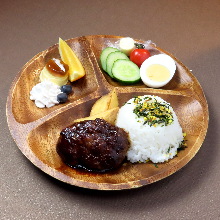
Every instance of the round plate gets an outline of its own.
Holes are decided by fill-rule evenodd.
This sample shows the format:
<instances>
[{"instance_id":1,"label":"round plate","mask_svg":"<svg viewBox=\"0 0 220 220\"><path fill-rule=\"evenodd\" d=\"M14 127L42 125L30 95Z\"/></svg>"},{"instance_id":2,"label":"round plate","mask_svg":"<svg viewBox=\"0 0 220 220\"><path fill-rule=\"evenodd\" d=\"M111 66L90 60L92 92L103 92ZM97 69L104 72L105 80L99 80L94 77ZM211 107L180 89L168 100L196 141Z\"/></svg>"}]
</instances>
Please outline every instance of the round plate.
<instances>
[{"instance_id":1,"label":"round plate","mask_svg":"<svg viewBox=\"0 0 220 220\"><path fill-rule=\"evenodd\" d=\"M172 55L152 44L147 47L150 51L151 55L156 54L165 53L171 56L175 60L177 67L175 75L171 82L161 89L154 89L148 88L142 83L131 86L125 86L112 80L101 70L99 58L102 50L109 46L115 46L120 37L118 36L109 36L99 35L97 36L85 36L67 40L67 42L75 52L85 68L86 76L72 84L74 93L69 96L69 102L55 106L50 108L40 109L35 106L34 102L29 99L29 93L32 88L39 80L39 74L49 59L54 58L59 58L59 53L57 44L38 54L25 64L13 82L8 96L6 109L7 113L8 124L11 134L22 153L36 166L49 175L64 182L81 187L102 190L117 190L135 188L155 182L168 176L174 173L188 163L195 155L203 143L208 127L208 108L206 100L201 87L197 80L187 68ZM88 116L92 106L98 98L110 92L116 86L120 106L126 101L134 96L147 94L156 95L161 97L172 105L177 115L184 132L187 132L187 141L188 147L184 150L179 152L178 156L165 163L161 163L155 166L151 163L139 164L125 163L118 169L114 171L102 174L83 172L71 168L64 164L56 152L56 144L61 130L66 127L72 124L75 119Z\"/></svg>"}]
</instances>

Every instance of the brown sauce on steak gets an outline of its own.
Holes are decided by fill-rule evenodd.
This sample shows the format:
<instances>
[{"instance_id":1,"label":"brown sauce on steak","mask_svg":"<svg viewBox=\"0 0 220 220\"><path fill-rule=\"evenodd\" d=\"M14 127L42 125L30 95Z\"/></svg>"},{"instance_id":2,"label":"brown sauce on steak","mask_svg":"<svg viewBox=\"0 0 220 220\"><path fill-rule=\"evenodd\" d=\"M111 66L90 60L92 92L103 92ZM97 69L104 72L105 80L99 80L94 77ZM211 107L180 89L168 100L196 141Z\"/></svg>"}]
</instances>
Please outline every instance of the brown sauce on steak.
<instances>
[{"instance_id":1,"label":"brown sauce on steak","mask_svg":"<svg viewBox=\"0 0 220 220\"><path fill-rule=\"evenodd\" d=\"M65 163L70 166L74 168L83 168L89 171L102 172L118 168L122 163L126 156L127 151L130 146L128 135L124 130L118 127L112 125L102 119L97 119L93 120L89 120L75 123L71 126L66 128L61 131L59 140L57 146L57 152L63 161Z\"/></svg>"}]
</instances>

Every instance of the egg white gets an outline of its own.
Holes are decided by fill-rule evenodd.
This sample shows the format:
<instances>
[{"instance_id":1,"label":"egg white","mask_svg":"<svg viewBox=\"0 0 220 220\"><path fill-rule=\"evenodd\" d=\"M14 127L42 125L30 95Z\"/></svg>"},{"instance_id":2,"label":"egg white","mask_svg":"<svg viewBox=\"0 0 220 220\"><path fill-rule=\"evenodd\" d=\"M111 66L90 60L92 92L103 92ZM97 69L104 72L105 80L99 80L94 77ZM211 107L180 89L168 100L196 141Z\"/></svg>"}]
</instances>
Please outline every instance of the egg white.
<instances>
[{"instance_id":1,"label":"egg white","mask_svg":"<svg viewBox=\"0 0 220 220\"><path fill-rule=\"evenodd\" d=\"M140 75L143 82L143 83L149 87L155 88L159 88L165 86L173 77L175 73L176 69L176 65L174 60L169 56L165 54L160 54L158 55L154 55L145 60L142 64L140 68ZM155 81L149 78L146 73L147 68L153 64L159 64L164 66L168 69L170 73L170 77L165 81L159 82L160 81Z\"/></svg>"}]
</instances>

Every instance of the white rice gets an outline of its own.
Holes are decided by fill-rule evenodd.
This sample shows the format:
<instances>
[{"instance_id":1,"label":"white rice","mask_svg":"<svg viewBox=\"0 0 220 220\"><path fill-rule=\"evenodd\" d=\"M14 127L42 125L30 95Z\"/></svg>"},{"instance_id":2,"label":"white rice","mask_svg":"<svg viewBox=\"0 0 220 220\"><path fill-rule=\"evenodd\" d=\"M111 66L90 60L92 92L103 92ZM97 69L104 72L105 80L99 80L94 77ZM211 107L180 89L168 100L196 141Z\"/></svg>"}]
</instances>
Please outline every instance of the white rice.
<instances>
[{"instance_id":1,"label":"white rice","mask_svg":"<svg viewBox=\"0 0 220 220\"><path fill-rule=\"evenodd\" d=\"M177 150L183 140L183 134L182 129L178 121L176 114L171 106L169 108L173 115L173 122L169 125L165 126L161 124L159 124L155 127L147 124L143 124L144 120L143 116L139 117L133 112L135 105L132 97L125 105L120 108L117 118L116 123L117 126L122 128L129 133L130 138L131 146L127 153L127 158L131 163L140 162L145 162L149 160L153 162L153 163L164 162L172 158L177 154ZM159 102L168 103L161 98L157 96L151 96L143 96L141 97L151 97L155 98Z\"/></svg>"}]
</instances>

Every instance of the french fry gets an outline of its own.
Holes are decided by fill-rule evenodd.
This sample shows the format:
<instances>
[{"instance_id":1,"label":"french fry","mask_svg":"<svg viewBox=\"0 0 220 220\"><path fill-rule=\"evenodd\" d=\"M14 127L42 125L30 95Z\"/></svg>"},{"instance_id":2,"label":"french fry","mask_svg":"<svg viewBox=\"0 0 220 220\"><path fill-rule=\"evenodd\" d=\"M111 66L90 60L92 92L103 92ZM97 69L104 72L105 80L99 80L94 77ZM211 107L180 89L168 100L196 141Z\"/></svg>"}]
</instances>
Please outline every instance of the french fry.
<instances>
[{"instance_id":1,"label":"french fry","mask_svg":"<svg viewBox=\"0 0 220 220\"><path fill-rule=\"evenodd\" d=\"M111 109L119 106L118 99L115 87L110 94L111 94L110 102L109 105L108 109Z\"/></svg>"},{"instance_id":2,"label":"french fry","mask_svg":"<svg viewBox=\"0 0 220 220\"><path fill-rule=\"evenodd\" d=\"M115 122L119 108L120 107L115 107L117 108L113 108L104 112L99 113L91 116L91 115L88 117L77 119L73 122L78 122L88 120L95 120L97 118L103 119L113 125L115 124Z\"/></svg>"},{"instance_id":3,"label":"french fry","mask_svg":"<svg viewBox=\"0 0 220 220\"><path fill-rule=\"evenodd\" d=\"M90 115L91 116L95 115L99 113L104 112L113 108L119 107L118 106L118 100L115 88L110 92L110 93L106 95L101 97L101 98L96 101L91 110Z\"/></svg>"}]
</instances>

